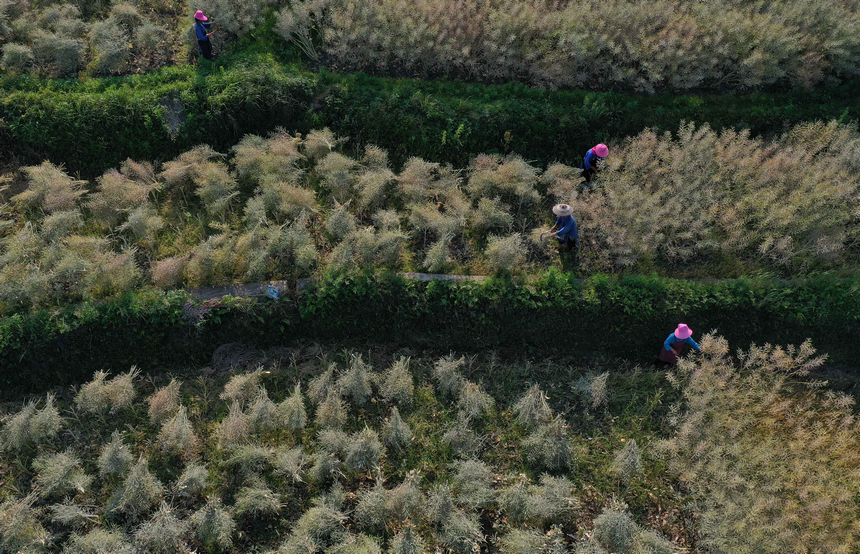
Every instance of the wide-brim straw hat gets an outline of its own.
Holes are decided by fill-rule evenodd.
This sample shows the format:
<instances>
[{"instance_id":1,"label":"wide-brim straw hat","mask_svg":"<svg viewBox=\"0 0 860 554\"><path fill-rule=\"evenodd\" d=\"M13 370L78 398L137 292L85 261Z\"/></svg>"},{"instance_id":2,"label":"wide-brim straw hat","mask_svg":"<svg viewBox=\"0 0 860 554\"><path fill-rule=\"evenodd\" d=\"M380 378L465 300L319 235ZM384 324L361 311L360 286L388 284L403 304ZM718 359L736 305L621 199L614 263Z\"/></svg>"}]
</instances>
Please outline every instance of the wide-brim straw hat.
<instances>
[{"instance_id":1,"label":"wide-brim straw hat","mask_svg":"<svg viewBox=\"0 0 860 554\"><path fill-rule=\"evenodd\" d=\"M193 17L197 20L202 21L208 21L208 19L204 14L202 10L198 10Z\"/></svg>"},{"instance_id":2,"label":"wide-brim straw hat","mask_svg":"<svg viewBox=\"0 0 860 554\"><path fill-rule=\"evenodd\" d=\"M692 336L693 332L687 325L682 323L678 325L678 326L674 332L675 337L679 339L686 339Z\"/></svg>"},{"instance_id":3,"label":"wide-brim straw hat","mask_svg":"<svg viewBox=\"0 0 860 554\"><path fill-rule=\"evenodd\" d=\"M571 206L567 204L556 204L552 209L554 214L560 217L571 215L573 210Z\"/></svg>"}]
</instances>

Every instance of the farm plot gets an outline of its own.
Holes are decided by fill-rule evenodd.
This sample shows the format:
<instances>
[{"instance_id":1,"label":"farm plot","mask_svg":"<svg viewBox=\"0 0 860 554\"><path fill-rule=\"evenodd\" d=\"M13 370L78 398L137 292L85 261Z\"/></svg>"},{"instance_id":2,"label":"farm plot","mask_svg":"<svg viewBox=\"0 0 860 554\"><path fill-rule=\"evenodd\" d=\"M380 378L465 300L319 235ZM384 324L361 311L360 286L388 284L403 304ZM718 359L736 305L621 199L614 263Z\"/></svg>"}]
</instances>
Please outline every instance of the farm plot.
<instances>
[{"instance_id":1,"label":"farm plot","mask_svg":"<svg viewBox=\"0 0 860 554\"><path fill-rule=\"evenodd\" d=\"M593 191L581 189L579 169L554 163L543 171L517 156L477 155L465 170L413 157L395 174L384 150L370 146L354 158L341 151L344 140L326 128L302 136L279 132L267 137L248 135L225 156L202 144L157 168L148 163L129 160L90 183L77 180L50 162L22 168L10 186L0 222L0 309L14 310L108 296L150 286L160 289L301 277L374 268L474 274L511 273L530 274L550 266L583 274L654 271L670 275L726 278L766 269L788 276L824 270L852 271L858 267L860 184L857 171L858 131L834 123L797 125L777 141L767 142L733 131L716 132L707 127L681 126L676 137L645 132L614 147ZM580 254L559 256L550 242L540 240L554 220L549 209L557 202L570 203L580 228Z\"/></svg>"},{"instance_id":2,"label":"farm plot","mask_svg":"<svg viewBox=\"0 0 860 554\"><path fill-rule=\"evenodd\" d=\"M494 350L474 357L410 358L393 351L337 352L313 346L273 352L260 367L236 367L228 374L194 370L159 379L141 379L135 369L114 375L99 372L91 382L7 409L0 435L3 451L0 461L0 550L14 552L437 552L674 552L704 544L750 552L838 551L857 541L858 442L848 397L822 393L796 381L819 364L809 344L796 349L752 348L737 367L720 337L703 337L705 353L666 375L606 362L587 368L569 366L564 360L502 361Z\"/></svg>"}]
</instances>

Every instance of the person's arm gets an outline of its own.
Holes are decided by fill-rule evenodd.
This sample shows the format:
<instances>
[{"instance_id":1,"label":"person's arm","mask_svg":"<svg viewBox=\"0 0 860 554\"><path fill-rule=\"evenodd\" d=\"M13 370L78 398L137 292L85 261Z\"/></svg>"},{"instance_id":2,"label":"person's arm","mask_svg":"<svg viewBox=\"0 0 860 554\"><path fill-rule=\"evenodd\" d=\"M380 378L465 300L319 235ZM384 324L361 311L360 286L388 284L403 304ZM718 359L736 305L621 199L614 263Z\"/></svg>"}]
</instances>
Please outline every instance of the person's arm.
<instances>
[{"instance_id":1,"label":"person's arm","mask_svg":"<svg viewBox=\"0 0 860 554\"><path fill-rule=\"evenodd\" d=\"M698 351L702 351L700 346L692 337L688 337L684 342L689 345L693 348Z\"/></svg>"},{"instance_id":2,"label":"person's arm","mask_svg":"<svg viewBox=\"0 0 860 554\"><path fill-rule=\"evenodd\" d=\"M586 170L591 169L593 169L593 163L592 163L595 157L595 155L591 149L589 149L585 156L584 161L584 167Z\"/></svg>"}]
</instances>

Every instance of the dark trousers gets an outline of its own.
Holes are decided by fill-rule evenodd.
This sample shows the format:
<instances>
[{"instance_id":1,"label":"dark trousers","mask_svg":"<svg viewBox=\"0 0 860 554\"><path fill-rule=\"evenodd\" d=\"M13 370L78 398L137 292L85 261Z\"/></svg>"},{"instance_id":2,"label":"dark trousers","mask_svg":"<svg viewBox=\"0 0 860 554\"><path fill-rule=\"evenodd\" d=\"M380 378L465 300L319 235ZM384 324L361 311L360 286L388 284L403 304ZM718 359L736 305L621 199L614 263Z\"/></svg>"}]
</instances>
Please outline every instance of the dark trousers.
<instances>
[{"instance_id":1,"label":"dark trousers","mask_svg":"<svg viewBox=\"0 0 860 554\"><path fill-rule=\"evenodd\" d=\"M211 41L207 40L198 40L198 44L200 49L201 54L205 59L209 60L213 60Z\"/></svg>"},{"instance_id":2,"label":"dark trousers","mask_svg":"<svg viewBox=\"0 0 860 554\"><path fill-rule=\"evenodd\" d=\"M665 347L661 347L657 360L653 363L656 367L663 368L677 364L678 357L671 350L667 351ZM686 343L681 341L673 343L673 348L677 350L681 355L685 350Z\"/></svg>"},{"instance_id":3,"label":"dark trousers","mask_svg":"<svg viewBox=\"0 0 860 554\"><path fill-rule=\"evenodd\" d=\"M558 245L560 251L566 244L566 250L569 252L578 247L575 240L569 237L564 240L558 238Z\"/></svg>"},{"instance_id":4,"label":"dark trousers","mask_svg":"<svg viewBox=\"0 0 860 554\"><path fill-rule=\"evenodd\" d=\"M596 173L596 169L592 167L593 168L587 169L582 169L581 171L582 177L586 183L590 183L593 177Z\"/></svg>"}]
</instances>

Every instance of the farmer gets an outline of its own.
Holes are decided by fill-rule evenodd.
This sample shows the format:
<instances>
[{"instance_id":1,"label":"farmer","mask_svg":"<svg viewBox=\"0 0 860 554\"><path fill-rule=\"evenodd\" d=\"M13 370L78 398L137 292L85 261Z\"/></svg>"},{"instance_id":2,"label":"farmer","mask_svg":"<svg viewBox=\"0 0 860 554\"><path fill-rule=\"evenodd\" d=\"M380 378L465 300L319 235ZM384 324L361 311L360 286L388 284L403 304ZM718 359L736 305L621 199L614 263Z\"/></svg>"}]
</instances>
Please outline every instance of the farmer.
<instances>
[{"instance_id":1,"label":"farmer","mask_svg":"<svg viewBox=\"0 0 860 554\"><path fill-rule=\"evenodd\" d=\"M209 38L215 31L209 31L211 24L208 19L201 10L197 10L194 16L195 22L195 31L201 54L206 60L213 60L212 49L211 43Z\"/></svg>"},{"instance_id":2,"label":"farmer","mask_svg":"<svg viewBox=\"0 0 860 554\"><path fill-rule=\"evenodd\" d=\"M685 324L681 323L676 329L665 341L657 360L655 361L655 365L662 367L676 364L677 360L685 346L689 345L697 351L701 351L701 347L692 338L693 331Z\"/></svg>"},{"instance_id":3,"label":"farmer","mask_svg":"<svg viewBox=\"0 0 860 554\"><path fill-rule=\"evenodd\" d=\"M567 204L558 204L552 208L553 213L558 216L556 222L550 230L552 236L556 237L559 245L559 249L566 244L568 252L578 247L578 230L575 220L572 215L572 207ZM558 227L558 231L552 231Z\"/></svg>"},{"instance_id":4,"label":"farmer","mask_svg":"<svg viewBox=\"0 0 860 554\"><path fill-rule=\"evenodd\" d=\"M601 143L588 150L580 167L584 181L579 186L584 189L586 187L593 188L591 181L597 170L597 162L603 160L608 154L608 148L605 144Z\"/></svg>"}]
</instances>

